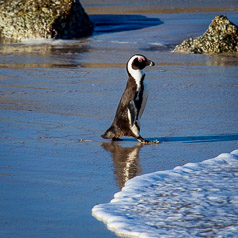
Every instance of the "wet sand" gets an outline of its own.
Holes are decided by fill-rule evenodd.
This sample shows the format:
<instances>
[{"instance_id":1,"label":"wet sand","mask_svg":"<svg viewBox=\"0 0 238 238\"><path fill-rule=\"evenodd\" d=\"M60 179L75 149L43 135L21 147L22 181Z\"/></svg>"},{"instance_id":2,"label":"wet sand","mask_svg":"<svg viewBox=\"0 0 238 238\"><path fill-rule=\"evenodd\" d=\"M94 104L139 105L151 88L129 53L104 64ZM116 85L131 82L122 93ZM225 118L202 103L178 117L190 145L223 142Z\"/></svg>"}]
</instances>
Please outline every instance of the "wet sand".
<instances>
[{"instance_id":1,"label":"wet sand","mask_svg":"<svg viewBox=\"0 0 238 238\"><path fill-rule=\"evenodd\" d=\"M138 10L135 15L126 11L127 5L113 7L124 10L123 22L117 15L113 24L108 23L108 15L100 15L96 8L100 7L103 14L110 14L107 9L94 0L90 9L90 2L85 3L85 8L96 22L96 32L94 36L82 40L66 41L26 42L22 44L9 43L0 45L1 119L1 158L0 177L1 181L0 212L0 237L117 237L114 233L108 231L105 225L91 216L91 210L94 205L110 201L114 193L119 191L126 180L140 174L169 169L190 162L197 162L214 157L223 152L231 152L238 147L238 109L237 96L238 88L237 73L238 59L237 55L191 55L174 53L170 50L185 38L202 34L215 16L222 13L227 15L230 20L238 24L237 11L218 12L208 11L167 14L156 12L145 14ZM149 99L141 123L141 133L144 138L161 140L159 145L139 145L133 138L126 138L121 142L113 143L103 140L100 136L112 121L118 103L127 79L125 64L129 57L135 53L141 53L156 62L156 67L146 69L146 80L149 91Z\"/></svg>"}]
</instances>

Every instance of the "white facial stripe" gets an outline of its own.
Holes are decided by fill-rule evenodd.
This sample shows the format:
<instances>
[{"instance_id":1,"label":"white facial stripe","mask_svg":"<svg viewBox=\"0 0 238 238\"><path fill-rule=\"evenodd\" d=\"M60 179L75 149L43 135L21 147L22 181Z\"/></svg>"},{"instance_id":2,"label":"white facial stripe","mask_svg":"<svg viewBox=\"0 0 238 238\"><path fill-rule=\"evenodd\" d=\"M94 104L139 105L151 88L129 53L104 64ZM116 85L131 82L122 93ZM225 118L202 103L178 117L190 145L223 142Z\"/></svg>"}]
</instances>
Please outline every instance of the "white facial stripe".
<instances>
[{"instance_id":1,"label":"white facial stripe","mask_svg":"<svg viewBox=\"0 0 238 238\"><path fill-rule=\"evenodd\" d=\"M140 86L140 84L141 80L144 75L144 72L143 71L138 69L136 70L132 68L132 64L134 60L134 59L140 57L141 59L141 56L136 55L134 56L129 60L128 65L128 70L130 74L136 81L137 86L137 90L139 90Z\"/></svg>"}]
</instances>

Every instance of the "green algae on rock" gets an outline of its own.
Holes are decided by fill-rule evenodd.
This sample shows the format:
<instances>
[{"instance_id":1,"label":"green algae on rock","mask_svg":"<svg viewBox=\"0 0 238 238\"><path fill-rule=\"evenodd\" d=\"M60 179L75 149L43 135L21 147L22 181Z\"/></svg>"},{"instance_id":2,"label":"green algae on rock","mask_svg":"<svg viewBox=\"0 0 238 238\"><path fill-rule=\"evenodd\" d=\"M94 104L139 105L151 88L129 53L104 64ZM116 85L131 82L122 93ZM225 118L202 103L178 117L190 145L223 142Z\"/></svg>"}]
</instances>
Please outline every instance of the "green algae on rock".
<instances>
[{"instance_id":1,"label":"green algae on rock","mask_svg":"<svg viewBox=\"0 0 238 238\"><path fill-rule=\"evenodd\" d=\"M213 53L217 54L222 53L231 53L238 52L238 27L227 19L227 17L223 15L215 17L212 21L207 30L203 35L198 37L185 40L179 45L175 46L174 52L201 53L199 54L208 53Z\"/></svg>"},{"instance_id":2,"label":"green algae on rock","mask_svg":"<svg viewBox=\"0 0 238 238\"><path fill-rule=\"evenodd\" d=\"M82 37L91 34L93 29L93 24L86 13L78 0L29 0L31 1L23 0L18 0L8 1L0 0L0 36L4 38L11 38L20 41L24 39L49 38L54 38L69 39Z\"/></svg>"}]
</instances>

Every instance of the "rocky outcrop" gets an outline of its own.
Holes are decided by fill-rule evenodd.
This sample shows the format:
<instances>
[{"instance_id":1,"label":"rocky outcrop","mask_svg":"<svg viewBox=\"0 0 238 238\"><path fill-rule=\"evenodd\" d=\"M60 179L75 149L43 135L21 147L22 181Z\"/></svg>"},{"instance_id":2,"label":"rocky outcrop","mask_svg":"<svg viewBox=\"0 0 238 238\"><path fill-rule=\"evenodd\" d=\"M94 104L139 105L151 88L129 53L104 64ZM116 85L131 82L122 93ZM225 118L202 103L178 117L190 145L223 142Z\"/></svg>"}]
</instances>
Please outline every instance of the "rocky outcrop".
<instances>
[{"instance_id":1,"label":"rocky outcrop","mask_svg":"<svg viewBox=\"0 0 238 238\"><path fill-rule=\"evenodd\" d=\"M88 35L93 31L93 25L88 16L80 4L79 0L14 0L8 1L4 0L0 0L0 33L1 37L10 38L17 40L41 38L57 38L68 39L77 38Z\"/></svg>"},{"instance_id":2,"label":"rocky outcrop","mask_svg":"<svg viewBox=\"0 0 238 238\"><path fill-rule=\"evenodd\" d=\"M238 30L237 26L229 21L226 16L221 15L214 18L208 28L206 32L201 36L195 38L191 38L187 40L184 40L181 44L176 46L174 50L176 52L203 53L214 53L216 54L226 52L231 53L238 52Z\"/></svg>"}]
</instances>

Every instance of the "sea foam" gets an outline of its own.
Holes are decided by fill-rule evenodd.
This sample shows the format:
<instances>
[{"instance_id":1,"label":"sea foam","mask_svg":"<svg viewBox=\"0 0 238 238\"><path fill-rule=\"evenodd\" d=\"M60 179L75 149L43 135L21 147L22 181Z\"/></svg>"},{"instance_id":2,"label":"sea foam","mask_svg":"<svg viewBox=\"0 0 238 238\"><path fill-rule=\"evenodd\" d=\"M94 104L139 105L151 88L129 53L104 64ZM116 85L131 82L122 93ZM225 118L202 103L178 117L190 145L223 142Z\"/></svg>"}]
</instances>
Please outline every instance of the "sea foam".
<instances>
[{"instance_id":1,"label":"sea foam","mask_svg":"<svg viewBox=\"0 0 238 238\"><path fill-rule=\"evenodd\" d=\"M92 214L98 219L104 221L109 229L113 231L118 235L130 237L147 237L151 238L158 237L237 237L238 231L238 149L229 154L227 153L221 154L215 158L198 163L190 163L177 167L172 170L155 172L136 177L128 181L123 189L114 195L114 199L110 203L97 205L92 210Z\"/></svg>"},{"instance_id":2,"label":"sea foam","mask_svg":"<svg viewBox=\"0 0 238 238\"><path fill-rule=\"evenodd\" d=\"M51 39L39 38L37 39L23 39L20 43L16 43L16 44L33 45L45 45L43 44L50 45L65 45L69 44L69 45L73 44L77 44L81 42L80 40L67 40L63 39L65 40L59 39Z\"/></svg>"}]
</instances>

